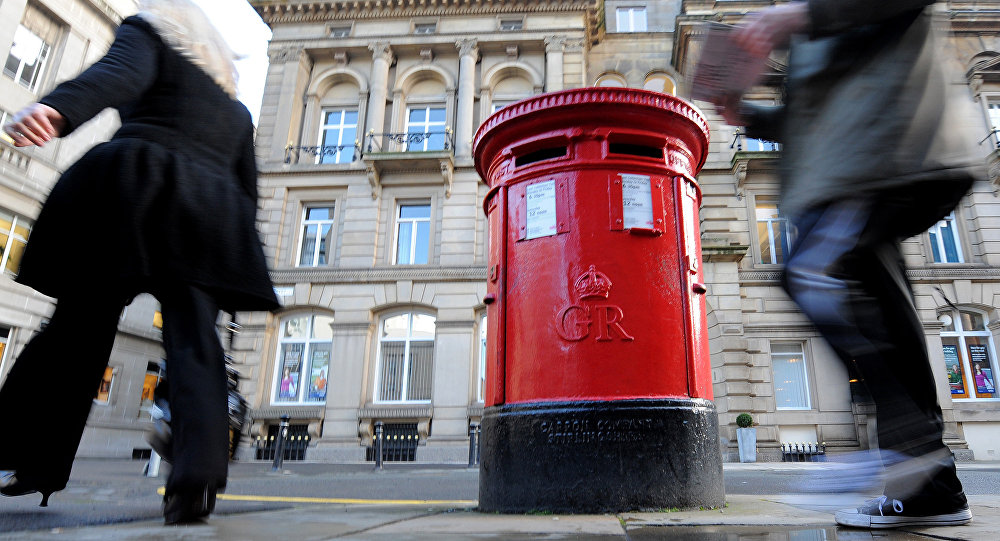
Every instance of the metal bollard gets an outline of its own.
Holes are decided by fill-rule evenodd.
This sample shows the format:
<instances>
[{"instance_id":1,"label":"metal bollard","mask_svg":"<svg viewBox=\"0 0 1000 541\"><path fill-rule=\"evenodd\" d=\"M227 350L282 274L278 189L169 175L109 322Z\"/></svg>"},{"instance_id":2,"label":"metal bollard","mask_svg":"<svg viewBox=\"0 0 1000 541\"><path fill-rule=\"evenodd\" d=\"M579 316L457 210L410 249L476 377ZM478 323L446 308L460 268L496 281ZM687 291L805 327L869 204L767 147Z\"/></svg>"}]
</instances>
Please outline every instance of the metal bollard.
<instances>
[{"instance_id":1,"label":"metal bollard","mask_svg":"<svg viewBox=\"0 0 1000 541\"><path fill-rule=\"evenodd\" d=\"M468 465L470 468L478 465L479 461L478 444L478 436L480 428L480 424L472 422L469 426L469 460Z\"/></svg>"},{"instance_id":2,"label":"metal bollard","mask_svg":"<svg viewBox=\"0 0 1000 541\"><path fill-rule=\"evenodd\" d=\"M384 430L384 423L380 421L377 421L374 426L375 432L374 450L375 456L375 469L379 470L383 469Z\"/></svg>"},{"instance_id":3,"label":"metal bollard","mask_svg":"<svg viewBox=\"0 0 1000 541\"><path fill-rule=\"evenodd\" d=\"M286 444L286 440L289 430L289 421L290 417L287 415L281 415L278 434L278 440L276 443L275 453L272 471L279 471L282 467L284 451Z\"/></svg>"}]
</instances>

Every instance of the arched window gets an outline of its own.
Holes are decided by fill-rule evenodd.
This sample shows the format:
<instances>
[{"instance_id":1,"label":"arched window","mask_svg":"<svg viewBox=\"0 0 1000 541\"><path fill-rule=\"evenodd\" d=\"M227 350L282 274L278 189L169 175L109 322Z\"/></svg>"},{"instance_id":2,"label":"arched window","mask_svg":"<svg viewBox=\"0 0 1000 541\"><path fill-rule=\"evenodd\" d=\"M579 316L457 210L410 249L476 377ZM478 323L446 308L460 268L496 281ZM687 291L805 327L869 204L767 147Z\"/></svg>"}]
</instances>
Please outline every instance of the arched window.
<instances>
[{"instance_id":1,"label":"arched window","mask_svg":"<svg viewBox=\"0 0 1000 541\"><path fill-rule=\"evenodd\" d=\"M627 83L624 77L615 73L607 73L598 77L595 86L600 87L618 87L622 88L627 87Z\"/></svg>"},{"instance_id":2,"label":"arched window","mask_svg":"<svg viewBox=\"0 0 1000 541\"><path fill-rule=\"evenodd\" d=\"M332 316L299 314L282 319L278 355L272 398L272 403L322 403L326 401L328 380L330 379L330 364L332 353Z\"/></svg>"},{"instance_id":3,"label":"arched window","mask_svg":"<svg viewBox=\"0 0 1000 541\"><path fill-rule=\"evenodd\" d=\"M941 313L938 318L944 326L941 332L943 355L952 397L956 399L974 399L997 398L996 385L997 366L995 350L986 315L978 311L963 309Z\"/></svg>"},{"instance_id":4,"label":"arched window","mask_svg":"<svg viewBox=\"0 0 1000 541\"><path fill-rule=\"evenodd\" d=\"M666 74L661 72L652 72L646 78L643 87L644 89L673 95L676 91L676 86L672 78Z\"/></svg>"},{"instance_id":5,"label":"arched window","mask_svg":"<svg viewBox=\"0 0 1000 541\"><path fill-rule=\"evenodd\" d=\"M385 317L380 325L375 393L375 402L425 402L431 400L435 330L436 319L432 315L417 313L404 313Z\"/></svg>"}]
</instances>

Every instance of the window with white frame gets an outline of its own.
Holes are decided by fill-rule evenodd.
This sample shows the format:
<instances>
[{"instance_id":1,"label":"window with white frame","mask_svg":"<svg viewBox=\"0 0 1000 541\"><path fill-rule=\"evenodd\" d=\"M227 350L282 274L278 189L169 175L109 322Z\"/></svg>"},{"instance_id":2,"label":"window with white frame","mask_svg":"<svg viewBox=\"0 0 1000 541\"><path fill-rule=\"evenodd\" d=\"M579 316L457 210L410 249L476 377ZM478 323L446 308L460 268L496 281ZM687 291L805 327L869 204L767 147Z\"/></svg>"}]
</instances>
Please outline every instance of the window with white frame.
<instances>
[{"instance_id":1,"label":"window with white frame","mask_svg":"<svg viewBox=\"0 0 1000 541\"><path fill-rule=\"evenodd\" d=\"M799 410L812 408L809 392L808 375L805 359L803 344L796 342L771 342L771 358L775 401L777 410Z\"/></svg>"},{"instance_id":2,"label":"window with white frame","mask_svg":"<svg viewBox=\"0 0 1000 541\"><path fill-rule=\"evenodd\" d=\"M380 325L375 402L425 402L431 400L434 350L435 327L436 319L431 315L416 313L406 313L385 317Z\"/></svg>"},{"instance_id":3,"label":"window with white frame","mask_svg":"<svg viewBox=\"0 0 1000 541\"><path fill-rule=\"evenodd\" d=\"M335 217L335 207L332 203L327 205L310 205L303 208L298 266L311 267L328 265L332 259L331 254L334 247Z\"/></svg>"},{"instance_id":4,"label":"window with white frame","mask_svg":"<svg viewBox=\"0 0 1000 541\"><path fill-rule=\"evenodd\" d=\"M929 239L931 244L933 263L960 263L964 262L960 240L956 228L956 222L954 212L949 214L928 230Z\"/></svg>"},{"instance_id":5,"label":"window with white frame","mask_svg":"<svg viewBox=\"0 0 1000 541\"><path fill-rule=\"evenodd\" d=\"M140 409L139 414L140 418L151 418L151 411L154 401L156 388L163 377L163 365L158 362L147 362L147 369L144 376L140 399Z\"/></svg>"},{"instance_id":6,"label":"window with white frame","mask_svg":"<svg viewBox=\"0 0 1000 541\"><path fill-rule=\"evenodd\" d=\"M523 18L500 18L499 21L499 31L519 31L523 29Z\"/></svg>"},{"instance_id":7,"label":"window with white frame","mask_svg":"<svg viewBox=\"0 0 1000 541\"><path fill-rule=\"evenodd\" d=\"M988 117L990 124L990 129L992 130L993 140L997 147L1000 148L1000 127L1000 98L993 98L988 101L987 107Z\"/></svg>"},{"instance_id":8,"label":"window with white frame","mask_svg":"<svg viewBox=\"0 0 1000 541\"><path fill-rule=\"evenodd\" d=\"M58 41L62 27L53 19L29 3L26 7L22 20L15 30L12 43L3 69L3 73L31 91L37 91L49 63L53 45Z\"/></svg>"},{"instance_id":9,"label":"window with white frame","mask_svg":"<svg viewBox=\"0 0 1000 541\"><path fill-rule=\"evenodd\" d=\"M791 239L790 228L788 222L780 213L776 196L758 195L755 199L755 210L760 258L760 262L766 264L780 264L784 262L788 252Z\"/></svg>"},{"instance_id":10,"label":"window with white frame","mask_svg":"<svg viewBox=\"0 0 1000 541\"><path fill-rule=\"evenodd\" d=\"M15 214L0 209L0 270L7 274L16 276L19 269L21 258L26 247L31 228L31 222Z\"/></svg>"},{"instance_id":11,"label":"window with white frame","mask_svg":"<svg viewBox=\"0 0 1000 541\"><path fill-rule=\"evenodd\" d=\"M485 390L487 350L487 316L483 315L480 319L479 334L479 355L477 385L477 401L484 402Z\"/></svg>"},{"instance_id":12,"label":"window with white frame","mask_svg":"<svg viewBox=\"0 0 1000 541\"><path fill-rule=\"evenodd\" d=\"M996 388L997 364L994 343L986 314L977 310L959 309L940 313L938 319L943 325L941 333L942 351L952 399L999 399Z\"/></svg>"},{"instance_id":13,"label":"window with white frame","mask_svg":"<svg viewBox=\"0 0 1000 541\"><path fill-rule=\"evenodd\" d=\"M406 132L408 135L406 151L426 151L445 150L447 138L446 123L446 108L437 106L410 106L407 112Z\"/></svg>"},{"instance_id":14,"label":"window with white frame","mask_svg":"<svg viewBox=\"0 0 1000 541\"><path fill-rule=\"evenodd\" d=\"M116 370L110 366L106 366L105 370L94 398L94 403L105 405L110 403L110 398L115 378L115 374Z\"/></svg>"},{"instance_id":15,"label":"window with white frame","mask_svg":"<svg viewBox=\"0 0 1000 541\"><path fill-rule=\"evenodd\" d=\"M432 34L436 32L437 22L418 22L413 24L413 34Z\"/></svg>"},{"instance_id":16,"label":"window with white frame","mask_svg":"<svg viewBox=\"0 0 1000 541\"><path fill-rule=\"evenodd\" d=\"M307 404L322 403L326 401L328 380L331 376L330 371L333 332L332 328L333 318L329 316L298 314L282 319L272 399L272 403L293 404Z\"/></svg>"},{"instance_id":17,"label":"window with white frame","mask_svg":"<svg viewBox=\"0 0 1000 541\"><path fill-rule=\"evenodd\" d=\"M0 109L0 127L6 125L10 120L12 116L7 110ZM8 143L13 145L14 141L6 132L0 130L0 139Z\"/></svg>"},{"instance_id":18,"label":"window with white frame","mask_svg":"<svg viewBox=\"0 0 1000 541\"><path fill-rule=\"evenodd\" d=\"M645 6L632 6L630 7L620 7L616 9L617 32L643 32L647 31L647 19Z\"/></svg>"},{"instance_id":19,"label":"window with white frame","mask_svg":"<svg viewBox=\"0 0 1000 541\"><path fill-rule=\"evenodd\" d=\"M317 156L317 163L350 163L354 161L357 141L358 114L357 110L329 108L325 108L322 113L322 123L319 136L321 149Z\"/></svg>"},{"instance_id":20,"label":"window with white frame","mask_svg":"<svg viewBox=\"0 0 1000 541\"><path fill-rule=\"evenodd\" d=\"M430 225L431 209L429 203L405 203L398 206L395 241L395 264L427 264L429 260L430 238Z\"/></svg>"}]
</instances>

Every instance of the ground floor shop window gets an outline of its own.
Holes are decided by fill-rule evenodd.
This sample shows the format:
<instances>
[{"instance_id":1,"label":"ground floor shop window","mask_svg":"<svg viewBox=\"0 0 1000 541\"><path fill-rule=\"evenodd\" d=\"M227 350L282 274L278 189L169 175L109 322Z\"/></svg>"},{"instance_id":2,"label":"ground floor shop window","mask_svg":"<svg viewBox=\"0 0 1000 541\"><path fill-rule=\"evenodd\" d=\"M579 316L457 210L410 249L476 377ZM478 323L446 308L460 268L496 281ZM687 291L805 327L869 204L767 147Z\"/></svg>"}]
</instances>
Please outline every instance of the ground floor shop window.
<instances>
[{"instance_id":1,"label":"ground floor shop window","mask_svg":"<svg viewBox=\"0 0 1000 541\"><path fill-rule=\"evenodd\" d=\"M282 320L274 389L271 401L277 403L322 403L326 401L332 351L332 317L319 315L294 315Z\"/></svg>"},{"instance_id":2,"label":"ground floor shop window","mask_svg":"<svg viewBox=\"0 0 1000 541\"><path fill-rule=\"evenodd\" d=\"M425 314L407 313L387 317L381 322L376 383L376 401L384 402L430 401L431 397L435 328L435 317Z\"/></svg>"},{"instance_id":3,"label":"ground floor shop window","mask_svg":"<svg viewBox=\"0 0 1000 541\"><path fill-rule=\"evenodd\" d=\"M987 326L988 322L985 314L977 311L963 309L946 312L939 315L939 320L944 326L941 333L942 351L952 397L956 399L984 399L999 398L996 389L997 360L992 336Z\"/></svg>"},{"instance_id":4,"label":"ground floor shop window","mask_svg":"<svg viewBox=\"0 0 1000 541\"><path fill-rule=\"evenodd\" d=\"M771 342L771 356L774 381L774 392L776 408L780 410L785 409L798 410L811 408L811 404L803 344L797 343Z\"/></svg>"}]
</instances>

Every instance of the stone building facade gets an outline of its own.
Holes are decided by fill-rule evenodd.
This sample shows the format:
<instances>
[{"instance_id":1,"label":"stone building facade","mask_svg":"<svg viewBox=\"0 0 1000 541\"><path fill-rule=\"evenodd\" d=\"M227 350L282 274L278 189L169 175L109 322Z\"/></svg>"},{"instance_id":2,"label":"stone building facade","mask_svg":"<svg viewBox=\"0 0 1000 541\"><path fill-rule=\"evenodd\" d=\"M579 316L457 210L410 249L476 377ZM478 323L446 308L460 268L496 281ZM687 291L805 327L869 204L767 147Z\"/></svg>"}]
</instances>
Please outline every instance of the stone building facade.
<instances>
[{"instance_id":1,"label":"stone building facade","mask_svg":"<svg viewBox=\"0 0 1000 541\"><path fill-rule=\"evenodd\" d=\"M231 346L251 409L250 437L239 455L244 459L268 459L279 420L288 415L297 459L359 463L373 458L370 448L377 422L391 435L397 459L425 462L466 462L470 424L480 420L483 402L488 231L482 205L487 189L473 168L471 141L478 126L498 108L537 93L589 86L628 86L688 96L687 81L699 51L699 24L709 19L730 22L774 2L757 0L549 0L303 1L249 0L274 33L257 137L261 194L259 227L283 309L276 313L239 313L242 328ZM724 457L735 461L735 416L751 412L757 424L759 460L780 460L782 443L819 442L832 452L867 448L873 442L873 410L863 390L780 289L779 272L791 232L777 205L776 144L746 138L699 102L711 126L711 154L698 179L704 195L701 218L713 378ZM996 196L1000 165L1000 136L984 129L981 151L993 178L978 185L949 218L903 244L947 422L947 441L962 459L995 460L1000 449L1000 398L988 388L999 369L995 344L1000 324L995 298L1000 291L1000 207ZM9 54L0 82L0 114L15 111L104 53L122 16L136 9L132 0L6 0L0 4L0 44ZM106 113L85 129L39 150L20 150L0 141L0 239L5 256L0 299L0 378L52 310L52 300L12 282L18 257L45 195L62 169L116 127L114 113ZM148 392L157 381L160 349L155 300L143 296L124 312L106 383L100 388L80 455L121 457L148 448L140 436L148 424ZM966 86L981 108L983 120L1000 127L1000 13L982 1L940 3L956 73L953 84ZM778 101L783 61L775 57L771 73L751 98ZM27 31L29 46L13 45Z\"/></svg>"},{"instance_id":2,"label":"stone building facade","mask_svg":"<svg viewBox=\"0 0 1000 541\"><path fill-rule=\"evenodd\" d=\"M465 461L469 427L482 412L484 304L488 234L481 206L486 189L472 167L470 140L476 128L497 108L535 93L587 86L628 86L684 95L699 45L699 23L708 20L731 21L774 2L671 0L542 1L312 2L250 0L273 32L270 66L258 134L262 203L261 230L285 309L274 315L255 314L237 342L248 378L255 433L264 439L282 414L308 439L307 459L363 461L377 421L415 438L418 461ZM703 192L702 224L714 384L725 457L735 459L735 416L748 411L756 419L761 460L781 460L781 443L819 442L831 452L866 448L872 443L873 413L865 393L779 287L779 271L791 232L777 205L776 144L745 138L701 103L712 127L711 155L699 178ZM1000 449L998 400L975 374L998 371L994 341L1000 322L994 299L999 280L995 183L981 183L950 217L904 246L946 416L948 441L962 459L992 459ZM978 2L943 3L960 85L968 85L982 105L982 116L1000 122L1000 78L996 78L998 15ZM755 92L754 99L777 101L782 63L776 58L771 76ZM984 133L983 159L998 164L997 135Z\"/></svg>"}]
</instances>

